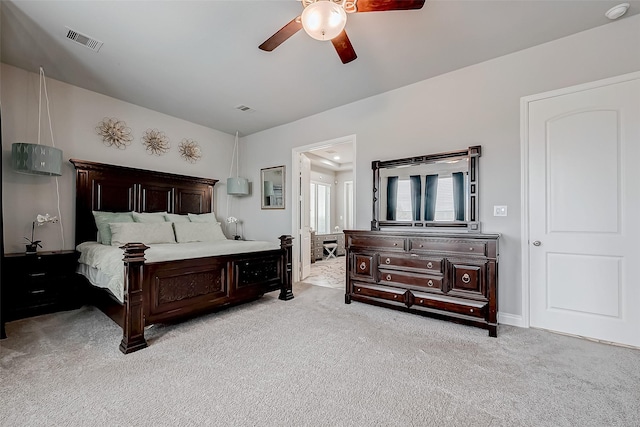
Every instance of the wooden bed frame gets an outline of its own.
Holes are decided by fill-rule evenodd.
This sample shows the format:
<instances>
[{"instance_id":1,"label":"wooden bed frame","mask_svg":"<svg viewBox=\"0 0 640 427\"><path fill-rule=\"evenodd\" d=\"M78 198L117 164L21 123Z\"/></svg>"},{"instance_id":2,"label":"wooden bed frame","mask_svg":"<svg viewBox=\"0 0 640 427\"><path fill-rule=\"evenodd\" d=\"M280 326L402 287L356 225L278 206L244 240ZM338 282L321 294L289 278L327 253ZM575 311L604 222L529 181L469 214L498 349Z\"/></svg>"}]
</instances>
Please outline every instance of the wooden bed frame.
<instances>
[{"instance_id":1,"label":"wooden bed frame","mask_svg":"<svg viewBox=\"0 0 640 427\"><path fill-rule=\"evenodd\" d=\"M257 299L267 292L280 290L279 300L293 299L291 275L292 236L280 236L280 249L256 252L152 263L145 263L144 252L148 247L141 243L129 243L122 247L124 251L125 282L124 303L119 302L109 290L88 286L91 292L91 302L122 327L124 333L119 349L126 354L147 347L143 327L156 323L173 321ZM212 212L214 186L218 180L178 175L71 159L76 169L76 217L75 244L96 240L97 232L92 210L119 212L166 212L179 214Z\"/></svg>"}]
</instances>

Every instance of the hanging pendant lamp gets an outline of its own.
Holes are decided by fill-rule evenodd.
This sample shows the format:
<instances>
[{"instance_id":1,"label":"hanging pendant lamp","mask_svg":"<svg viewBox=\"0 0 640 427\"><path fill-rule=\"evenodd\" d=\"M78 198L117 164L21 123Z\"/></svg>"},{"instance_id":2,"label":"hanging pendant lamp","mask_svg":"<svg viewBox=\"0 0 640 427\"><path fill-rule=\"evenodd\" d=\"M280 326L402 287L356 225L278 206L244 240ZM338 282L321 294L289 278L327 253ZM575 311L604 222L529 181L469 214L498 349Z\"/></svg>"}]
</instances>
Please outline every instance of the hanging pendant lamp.
<instances>
[{"instance_id":1,"label":"hanging pendant lamp","mask_svg":"<svg viewBox=\"0 0 640 427\"><path fill-rule=\"evenodd\" d=\"M229 177L227 180L227 194L230 195L243 196L249 194L249 183L246 178L242 178L238 176L239 153L238 136L238 131L236 131L234 149L234 155L236 158L236 177ZM233 156L232 159L233 162Z\"/></svg>"},{"instance_id":2,"label":"hanging pendant lamp","mask_svg":"<svg viewBox=\"0 0 640 427\"><path fill-rule=\"evenodd\" d=\"M38 175L62 176L62 150L55 147L51 122L49 107L49 101L46 86L46 82L44 74L44 69L40 66L40 77L38 119L38 137L37 144L20 142L12 143L12 150L11 163L14 170L19 173ZM40 145L41 126L42 96L43 88L45 95L48 121L51 133L52 146Z\"/></svg>"}]
</instances>

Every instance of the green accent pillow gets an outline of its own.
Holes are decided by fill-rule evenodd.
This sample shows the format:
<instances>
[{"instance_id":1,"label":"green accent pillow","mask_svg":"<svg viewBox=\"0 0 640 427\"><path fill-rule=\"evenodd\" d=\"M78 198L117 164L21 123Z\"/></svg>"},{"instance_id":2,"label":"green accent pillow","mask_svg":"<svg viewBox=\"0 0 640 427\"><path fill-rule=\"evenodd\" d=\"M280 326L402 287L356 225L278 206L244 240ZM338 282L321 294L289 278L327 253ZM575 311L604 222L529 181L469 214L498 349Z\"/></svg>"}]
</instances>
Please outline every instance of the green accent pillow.
<instances>
[{"instance_id":1,"label":"green accent pillow","mask_svg":"<svg viewBox=\"0 0 640 427\"><path fill-rule=\"evenodd\" d=\"M134 220L132 212L116 212L92 211L98 231L98 242L107 245L111 245L111 232L109 224L113 223L134 222Z\"/></svg>"},{"instance_id":2,"label":"green accent pillow","mask_svg":"<svg viewBox=\"0 0 640 427\"><path fill-rule=\"evenodd\" d=\"M196 214L189 213L188 216L191 222L201 222L214 223L218 222L217 220L214 212L210 212L212 213Z\"/></svg>"},{"instance_id":3,"label":"green accent pillow","mask_svg":"<svg viewBox=\"0 0 640 427\"><path fill-rule=\"evenodd\" d=\"M166 212L142 213L136 212L132 212L134 222L143 223L153 223L166 222L165 217Z\"/></svg>"},{"instance_id":4,"label":"green accent pillow","mask_svg":"<svg viewBox=\"0 0 640 427\"><path fill-rule=\"evenodd\" d=\"M188 216L188 215L171 214L167 213L164 216L166 221L171 222L178 223L191 222Z\"/></svg>"}]
</instances>

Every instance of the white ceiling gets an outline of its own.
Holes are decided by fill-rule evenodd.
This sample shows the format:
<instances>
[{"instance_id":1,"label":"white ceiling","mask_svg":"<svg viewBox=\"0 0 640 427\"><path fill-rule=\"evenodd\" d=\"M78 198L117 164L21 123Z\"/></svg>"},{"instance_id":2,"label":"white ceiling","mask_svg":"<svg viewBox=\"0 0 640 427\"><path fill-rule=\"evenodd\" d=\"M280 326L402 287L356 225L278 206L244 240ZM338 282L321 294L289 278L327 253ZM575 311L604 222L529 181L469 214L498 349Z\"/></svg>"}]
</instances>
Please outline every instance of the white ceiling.
<instances>
[{"instance_id":1,"label":"white ceiling","mask_svg":"<svg viewBox=\"0 0 640 427\"><path fill-rule=\"evenodd\" d=\"M326 147L315 149L305 153L312 163L310 164L335 171L348 171L353 170L353 142L335 144L328 147Z\"/></svg>"},{"instance_id":2,"label":"white ceiling","mask_svg":"<svg viewBox=\"0 0 640 427\"><path fill-rule=\"evenodd\" d=\"M272 52L260 51L257 46L301 12L301 3L295 0L227 1L3 1L1 5L1 61L36 73L41 64L49 77L225 132L232 134L237 130L244 136L463 67L520 50L610 22L603 12L622 1L598 0L535 0L531 1L429 0L421 10L349 14L346 29L359 58L343 66L330 43L317 41L300 31ZM97 53L65 38L65 26L103 42L103 48ZM640 12L640 0L628 1L632 5L626 17ZM242 103L254 111L242 112L234 108Z\"/></svg>"}]
</instances>

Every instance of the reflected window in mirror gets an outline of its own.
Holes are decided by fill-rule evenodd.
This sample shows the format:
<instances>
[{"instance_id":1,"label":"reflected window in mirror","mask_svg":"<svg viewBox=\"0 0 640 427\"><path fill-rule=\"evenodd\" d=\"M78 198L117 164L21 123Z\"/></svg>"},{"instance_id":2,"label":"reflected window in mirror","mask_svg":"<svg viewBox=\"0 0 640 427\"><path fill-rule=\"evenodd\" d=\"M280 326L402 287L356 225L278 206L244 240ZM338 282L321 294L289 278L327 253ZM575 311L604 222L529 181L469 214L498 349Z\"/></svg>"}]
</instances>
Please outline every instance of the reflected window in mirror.
<instances>
[{"instance_id":1,"label":"reflected window in mirror","mask_svg":"<svg viewBox=\"0 0 640 427\"><path fill-rule=\"evenodd\" d=\"M465 201L468 197L468 174L464 172L454 172L446 175L438 174L432 174L424 176L412 175L407 179L396 176L388 176L386 184L386 220L395 221L464 221L467 216Z\"/></svg>"}]
</instances>

